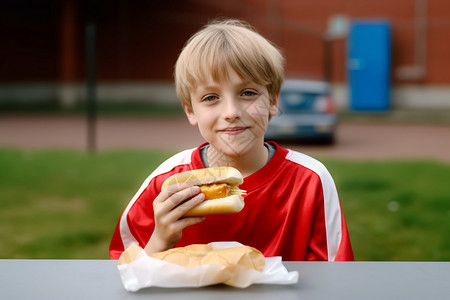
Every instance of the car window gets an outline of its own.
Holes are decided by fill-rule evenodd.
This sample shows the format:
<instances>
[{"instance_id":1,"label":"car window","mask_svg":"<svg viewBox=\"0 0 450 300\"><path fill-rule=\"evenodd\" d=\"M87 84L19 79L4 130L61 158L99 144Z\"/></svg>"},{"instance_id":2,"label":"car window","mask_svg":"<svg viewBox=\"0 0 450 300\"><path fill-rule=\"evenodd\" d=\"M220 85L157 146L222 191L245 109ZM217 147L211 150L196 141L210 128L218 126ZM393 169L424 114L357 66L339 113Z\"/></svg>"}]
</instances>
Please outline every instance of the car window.
<instances>
[{"instance_id":1,"label":"car window","mask_svg":"<svg viewBox=\"0 0 450 300\"><path fill-rule=\"evenodd\" d=\"M296 91L283 91L280 93L279 104L281 109L286 113L290 111L306 111L313 110L315 100L321 95L314 93L307 93Z\"/></svg>"}]
</instances>

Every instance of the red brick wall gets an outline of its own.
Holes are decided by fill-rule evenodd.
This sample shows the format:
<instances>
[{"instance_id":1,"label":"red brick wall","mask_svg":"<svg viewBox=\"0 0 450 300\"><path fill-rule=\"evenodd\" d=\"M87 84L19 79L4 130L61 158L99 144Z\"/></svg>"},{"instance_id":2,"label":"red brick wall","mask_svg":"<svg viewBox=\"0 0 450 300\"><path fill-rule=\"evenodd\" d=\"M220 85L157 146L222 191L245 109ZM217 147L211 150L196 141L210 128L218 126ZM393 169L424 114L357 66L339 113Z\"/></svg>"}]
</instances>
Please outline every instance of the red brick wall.
<instances>
[{"instance_id":1,"label":"red brick wall","mask_svg":"<svg viewBox=\"0 0 450 300\"><path fill-rule=\"evenodd\" d=\"M0 82L17 81L40 81L83 80L85 76L84 24L91 19L97 24L98 74L100 80L107 81L125 80L130 81L171 80L176 57L187 38L207 21L219 16L245 19L282 49L287 59L287 74L320 77L324 75L324 50L320 35L326 30L329 17L341 13L352 19L371 18L384 18L390 20L392 27L392 64L393 75L398 66L412 65L414 61L414 0L295 0L219 0L111 1L75 1L74 15L78 18L71 25L60 20L64 15L62 1L50 0L15 0L0 3L0 19L4 24L0 29L3 40L0 50ZM434 84L450 84L450 0L427 0L427 11L426 78L420 82ZM345 59L346 55L346 40L336 40L331 43L332 80L339 83L346 79ZM74 28L72 43L63 28ZM407 83L394 75L394 83ZM66 45L74 45L76 51L69 51Z\"/></svg>"}]
</instances>

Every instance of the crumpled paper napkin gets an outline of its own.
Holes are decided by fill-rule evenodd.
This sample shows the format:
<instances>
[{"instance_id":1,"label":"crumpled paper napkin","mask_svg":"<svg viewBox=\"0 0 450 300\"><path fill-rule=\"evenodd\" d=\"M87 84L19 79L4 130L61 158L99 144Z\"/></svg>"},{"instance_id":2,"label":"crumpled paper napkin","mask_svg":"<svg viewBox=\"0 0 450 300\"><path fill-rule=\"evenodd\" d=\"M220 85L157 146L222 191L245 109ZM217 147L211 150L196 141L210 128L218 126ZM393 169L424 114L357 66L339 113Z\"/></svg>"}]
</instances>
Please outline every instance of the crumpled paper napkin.
<instances>
[{"instance_id":1,"label":"crumpled paper napkin","mask_svg":"<svg viewBox=\"0 0 450 300\"><path fill-rule=\"evenodd\" d=\"M218 284L222 283L233 287L244 288L254 284L295 284L298 280L298 272L294 271L288 272L283 264L280 256L266 258L266 263L263 271L261 272L246 267L238 266L231 271L224 266L214 265L205 265L189 268L167 262L148 256L142 248L141 248L138 258L130 263L117 265L118 267L123 285L126 290L133 292L143 288L150 287L178 288L181 287L199 287ZM216 242L208 244L217 249L244 246L237 242Z\"/></svg>"}]
</instances>

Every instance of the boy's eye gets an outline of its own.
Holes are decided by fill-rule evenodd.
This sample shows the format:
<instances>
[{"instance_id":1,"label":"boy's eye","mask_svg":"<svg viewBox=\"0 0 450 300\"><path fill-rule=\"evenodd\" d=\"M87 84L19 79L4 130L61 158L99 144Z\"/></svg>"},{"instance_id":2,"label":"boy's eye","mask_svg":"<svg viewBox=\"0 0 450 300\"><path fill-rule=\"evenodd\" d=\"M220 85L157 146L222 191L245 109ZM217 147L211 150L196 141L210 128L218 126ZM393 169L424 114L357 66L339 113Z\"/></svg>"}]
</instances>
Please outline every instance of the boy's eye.
<instances>
[{"instance_id":1,"label":"boy's eye","mask_svg":"<svg viewBox=\"0 0 450 300\"><path fill-rule=\"evenodd\" d=\"M257 94L255 91L249 90L245 90L240 94L245 97L249 97L253 96Z\"/></svg>"},{"instance_id":2,"label":"boy's eye","mask_svg":"<svg viewBox=\"0 0 450 300\"><path fill-rule=\"evenodd\" d=\"M217 99L217 96L213 95L207 95L209 96L204 96L206 97L202 98L202 101L207 101L205 102L213 101Z\"/></svg>"}]
</instances>

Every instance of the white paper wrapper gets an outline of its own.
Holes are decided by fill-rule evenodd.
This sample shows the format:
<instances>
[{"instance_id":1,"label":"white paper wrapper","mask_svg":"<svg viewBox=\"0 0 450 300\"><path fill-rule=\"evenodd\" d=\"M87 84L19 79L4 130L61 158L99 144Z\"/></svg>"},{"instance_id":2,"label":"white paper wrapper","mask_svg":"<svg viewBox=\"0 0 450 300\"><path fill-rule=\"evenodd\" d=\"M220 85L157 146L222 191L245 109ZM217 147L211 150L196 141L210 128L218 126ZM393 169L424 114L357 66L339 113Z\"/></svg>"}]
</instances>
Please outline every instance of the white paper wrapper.
<instances>
[{"instance_id":1,"label":"white paper wrapper","mask_svg":"<svg viewBox=\"0 0 450 300\"><path fill-rule=\"evenodd\" d=\"M233 272L229 272L224 266L212 265L206 265L189 268L170 263L148 256L142 248L138 258L130 263L118 265L118 267L123 285L127 291L136 291L143 288L150 287L163 287L168 288L191 287L199 287L223 283L235 287L244 288L254 284L295 284L298 280L298 272L288 272L282 263L281 257L270 257L266 258L265 269L261 272L245 267L238 266ZM217 242L209 244L215 249L235 247L242 246L242 244L235 242Z\"/></svg>"}]
</instances>

